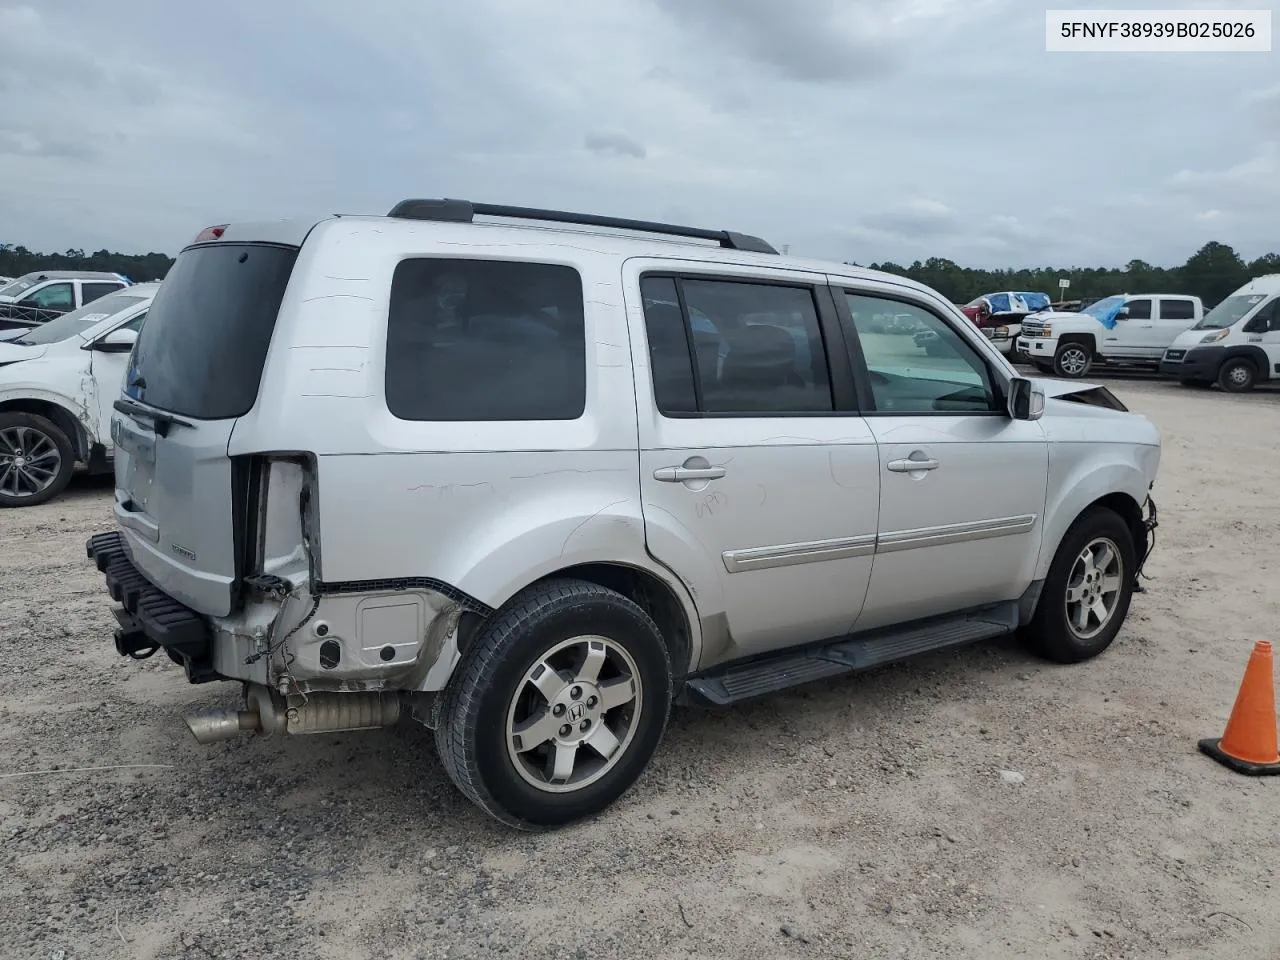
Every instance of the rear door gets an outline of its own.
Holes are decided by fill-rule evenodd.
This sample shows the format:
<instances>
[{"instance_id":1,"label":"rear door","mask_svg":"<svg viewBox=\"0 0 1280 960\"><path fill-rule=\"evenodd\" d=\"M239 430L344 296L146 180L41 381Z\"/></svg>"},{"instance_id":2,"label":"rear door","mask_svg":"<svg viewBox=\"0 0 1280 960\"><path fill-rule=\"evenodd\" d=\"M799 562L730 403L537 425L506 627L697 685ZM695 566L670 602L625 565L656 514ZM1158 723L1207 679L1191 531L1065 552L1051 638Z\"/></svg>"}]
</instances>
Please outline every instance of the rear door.
<instances>
[{"instance_id":1,"label":"rear door","mask_svg":"<svg viewBox=\"0 0 1280 960\"><path fill-rule=\"evenodd\" d=\"M1140 341L1146 357L1153 360L1160 358L1177 337L1196 322L1195 307L1194 301L1186 298L1163 297L1156 300L1156 310L1151 327L1140 330L1147 335Z\"/></svg>"},{"instance_id":2,"label":"rear door","mask_svg":"<svg viewBox=\"0 0 1280 960\"><path fill-rule=\"evenodd\" d=\"M275 244L216 241L189 247L178 257L153 301L129 362L111 431L115 445L115 513L135 564L150 581L174 598L205 615L225 615L232 610L241 563L244 502L248 481L228 455L229 440L238 419L254 407L275 321L298 251L296 247Z\"/></svg>"},{"instance_id":3,"label":"rear door","mask_svg":"<svg viewBox=\"0 0 1280 960\"><path fill-rule=\"evenodd\" d=\"M638 322L631 327L639 416L640 479L647 546L652 555L689 585L705 618L702 666L848 633L861 611L873 559L879 491L876 441L855 407L847 357L824 276L796 272L732 270L701 263L678 265L630 261L624 284Z\"/></svg>"}]
</instances>

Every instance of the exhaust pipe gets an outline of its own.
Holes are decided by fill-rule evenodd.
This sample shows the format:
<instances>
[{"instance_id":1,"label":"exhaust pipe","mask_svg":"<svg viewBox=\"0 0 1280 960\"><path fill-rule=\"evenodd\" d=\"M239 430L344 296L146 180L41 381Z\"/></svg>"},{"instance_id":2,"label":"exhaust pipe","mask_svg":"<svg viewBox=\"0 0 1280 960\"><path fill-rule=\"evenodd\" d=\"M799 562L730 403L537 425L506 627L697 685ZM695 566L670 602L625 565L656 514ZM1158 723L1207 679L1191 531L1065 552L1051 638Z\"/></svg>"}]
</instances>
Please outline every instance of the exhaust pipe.
<instances>
[{"instance_id":1,"label":"exhaust pipe","mask_svg":"<svg viewBox=\"0 0 1280 960\"><path fill-rule=\"evenodd\" d=\"M248 711L224 710L210 710L197 713L184 718L186 724L198 743L206 745L221 741L233 739L246 732L255 732L261 730L260 716L256 713Z\"/></svg>"},{"instance_id":2,"label":"exhaust pipe","mask_svg":"<svg viewBox=\"0 0 1280 960\"><path fill-rule=\"evenodd\" d=\"M313 693L298 707L287 707L280 696L265 686L251 684L246 693L246 709L202 711L183 718L197 742L205 745L236 738L243 733L275 733L310 734L382 728L393 725L400 719L401 701L398 693L378 692L343 693Z\"/></svg>"}]
</instances>

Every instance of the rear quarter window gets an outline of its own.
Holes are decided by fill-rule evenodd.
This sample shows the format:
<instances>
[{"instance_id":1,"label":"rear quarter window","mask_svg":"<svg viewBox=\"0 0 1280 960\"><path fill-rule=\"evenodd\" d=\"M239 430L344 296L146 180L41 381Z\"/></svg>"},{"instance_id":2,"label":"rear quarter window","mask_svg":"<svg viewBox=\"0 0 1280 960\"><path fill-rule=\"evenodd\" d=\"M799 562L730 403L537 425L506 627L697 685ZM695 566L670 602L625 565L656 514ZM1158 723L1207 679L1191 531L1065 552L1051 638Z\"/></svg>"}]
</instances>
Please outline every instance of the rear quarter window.
<instances>
[{"instance_id":1,"label":"rear quarter window","mask_svg":"<svg viewBox=\"0 0 1280 960\"><path fill-rule=\"evenodd\" d=\"M385 384L387 408L398 419L414 421L517 421L578 419L586 408L586 375L584 304L581 276L566 265L485 260L415 258L402 261L393 274L388 323Z\"/></svg>"}]
</instances>

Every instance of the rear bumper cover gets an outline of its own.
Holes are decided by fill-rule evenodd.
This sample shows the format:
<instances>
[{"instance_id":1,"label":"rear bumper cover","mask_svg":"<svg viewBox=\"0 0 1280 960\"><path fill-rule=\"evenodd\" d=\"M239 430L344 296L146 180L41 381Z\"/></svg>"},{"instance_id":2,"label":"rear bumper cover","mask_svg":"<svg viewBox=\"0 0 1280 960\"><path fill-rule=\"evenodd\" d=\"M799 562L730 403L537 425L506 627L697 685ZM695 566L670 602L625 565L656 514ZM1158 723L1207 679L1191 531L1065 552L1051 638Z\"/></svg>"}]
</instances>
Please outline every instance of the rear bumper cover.
<instances>
[{"instance_id":1,"label":"rear bumper cover","mask_svg":"<svg viewBox=\"0 0 1280 960\"><path fill-rule=\"evenodd\" d=\"M86 543L86 555L104 575L108 594L122 606L114 612L119 625L114 634L117 654L143 660L162 648L170 658L183 667L190 682L200 683L224 679L211 667L212 635L207 619L167 595L152 584L135 568L124 549L123 537L118 531L94 535Z\"/></svg>"}]
</instances>

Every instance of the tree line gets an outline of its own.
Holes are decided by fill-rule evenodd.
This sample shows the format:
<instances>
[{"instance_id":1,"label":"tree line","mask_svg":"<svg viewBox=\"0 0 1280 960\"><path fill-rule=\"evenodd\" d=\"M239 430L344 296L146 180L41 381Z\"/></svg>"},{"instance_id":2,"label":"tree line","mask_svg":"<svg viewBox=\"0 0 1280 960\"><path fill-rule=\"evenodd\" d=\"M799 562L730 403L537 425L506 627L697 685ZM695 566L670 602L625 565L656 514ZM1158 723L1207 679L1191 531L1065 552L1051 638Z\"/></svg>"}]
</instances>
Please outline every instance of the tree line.
<instances>
[{"instance_id":1,"label":"tree line","mask_svg":"<svg viewBox=\"0 0 1280 960\"><path fill-rule=\"evenodd\" d=\"M121 274L135 282L163 279L174 260L164 253L122 254L103 249L92 253L77 249L69 249L63 253L46 254L32 251L24 246L0 243L0 276L14 277L45 270L75 270L113 272Z\"/></svg>"},{"instance_id":2,"label":"tree line","mask_svg":"<svg viewBox=\"0 0 1280 960\"><path fill-rule=\"evenodd\" d=\"M1125 267L992 269L962 267L947 259L933 258L903 266L892 262L872 263L869 268L906 277L931 287L955 303L966 303L981 295L1002 291L1044 292L1054 299L1095 299L1119 293L1177 293L1200 296L1208 310L1252 278L1267 274L1280 273L1280 253L1270 253L1250 262L1244 261L1231 246L1214 241L1207 243L1179 267L1154 266L1141 260L1131 260ZM1059 279L1068 279L1071 285L1065 291L1059 289Z\"/></svg>"},{"instance_id":3,"label":"tree line","mask_svg":"<svg viewBox=\"0 0 1280 960\"><path fill-rule=\"evenodd\" d=\"M1163 267L1132 259L1125 267L992 269L963 267L945 258L931 258L904 266L893 262L873 263L868 267L923 282L956 303L965 303L981 295L1004 290L1045 292L1055 299L1094 299L1118 293L1179 293L1201 296L1208 309L1253 277L1280 272L1280 253L1270 253L1250 262L1244 261L1231 246L1214 241L1207 243L1179 267ZM136 282L163 279L174 260L164 253L122 254L103 249L90 254L72 248L58 255L33 252L23 246L0 243L0 276L16 276L42 270L85 270L117 272ZM1063 277L1071 282L1068 290L1060 291L1058 283Z\"/></svg>"}]
</instances>

